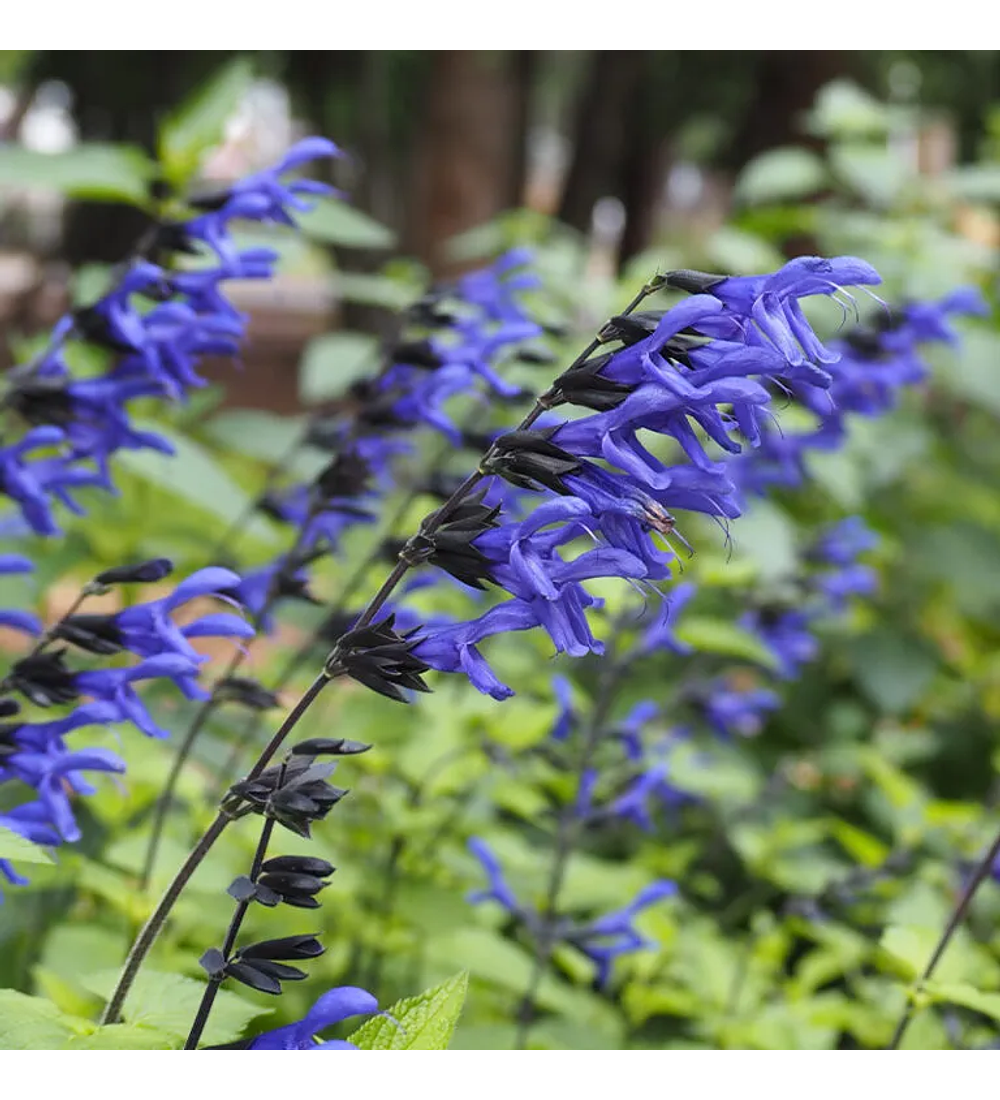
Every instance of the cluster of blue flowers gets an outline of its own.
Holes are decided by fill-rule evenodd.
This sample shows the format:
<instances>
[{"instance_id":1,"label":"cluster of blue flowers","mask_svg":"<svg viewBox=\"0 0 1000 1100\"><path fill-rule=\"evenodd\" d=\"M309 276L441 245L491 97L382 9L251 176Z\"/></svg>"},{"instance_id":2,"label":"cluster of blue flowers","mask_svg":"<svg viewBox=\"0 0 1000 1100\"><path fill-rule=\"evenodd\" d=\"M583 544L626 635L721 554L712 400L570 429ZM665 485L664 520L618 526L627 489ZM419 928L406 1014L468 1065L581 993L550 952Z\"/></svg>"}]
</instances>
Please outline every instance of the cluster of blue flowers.
<instances>
[{"instance_id":1,"label":"cluster of blue flowers","mask_svg":"<svg viewBox=\"0 0 1000 1100\"><path fill-rule=\"evenodd\" d=\"M745 494L762 495L776 488L796 488L807 480L806 460L810 451L833 451L845 444L847 424L852 416L878 417L893 409L903 388L919 384L927 378L930 370L921 355L921 345L937 342L954 344L958 337L948 320L951 316L983 315L988 308L978 289L962 288L936 302L908 302L897 308L876 311L871 324L855 326L846 337L829 342L831 351L839 358L824 365L833 380L826 391L792 384L788 389L792 397L815 417L815 426L803 431L780 430L776 424L766 425L758 449L732 462L732 476Z\"/></svg>"},{"instance_id":2,"label":"cluster of blue flowers","mask_svg":"<svg viewBox=\"0 0 1000 1100\"><path fill-rule=\"evenodd\" d=\"M117 755L104 748L70 748L66 742L67 735L89 727L108 727L127 721L150 737L165 738L170 733L158 725L134 686L152 679L171 682L189 699L207 699L207 693L198 681L200 665L208 658L194 650L190 639L206 637L249 639L254 629L239 615L228 612L207 613L180 626L172 617L178 608L196 599L218 598L238 581L238 575L218 567L197 571L177 585L169 595L110 614L71 613L54 625L29 655L13 663L1 686L9 694L1 700L8 721L0 731L0 786L14 784L29 797L0 815L0 825L40 845L53 845L78 840L81 834L73 813L70 796L94 792L84 773L95 771L122 773L125 765ZM119 581L160 581L170 572L171 564L163 559L109 572L98 577L90 591L105 591ZM68 645L102 658L131 653L140 660L124 667L73 669L67 662ZM61 717L45 721L20 720L17 694L39 708L73 707ZM6 861L0 860L0 871L12 884L26 882Z\"/></svg>"},{"instance_id":3,"label":"cluster of blue flowers","mask_svg":"<svg viewBox=\"0 0 1000 1100\"><path fill-rule=\"evenodd\" d=\"M641 699L621 720L608 719L601 740L618 748L626 763L602 770L590 764L580 774L571 813L582 830L614 818L651 833L656 807L671 811L694 797L671 781L671 757L678 745L691 739L698 724L725 739L757 735L781 698L755 674L719 674L686 682L674 704L681 714L666 715L663 700ZM876 417L892 408L898 388L920 381L925 375L915 350L919 340L955 338L944 324L949 312L978 312L976 294L962 291L932 306L912 304L874 330L861 329L827 349L815 346L794 311L779 312L795 335L795 347L781 344L788 332L769 328L779 315L773 302L753 317L760 330L790 355L809 348L833 382L826 390L805 370L771 379L827 412L823 446L835 446L845 439L845 419L852 413ZM827 527L803 556L803 568L781 600L755 603L739 618L739 625L756 636L771 655L778 679L793 679L817 653L816 623L845 609L850 597L874 593L875 571L857 559L877 546L877 537L856 516ZM518 900L505 879L500 863L482 838L472 838L469 846L487 875L488 888L470 895L470 901L495 900L537 939L540 935L574 945L594 961L597 984L607 983L614 958L648 945L633 923L637 911L676 892L673 883L658 880L640 892L632 904L588 923L538 911ZM693 650L674 635L676 622L697 591L694 583L675 584L650 625L639 631L622 662L630 667L640 658L659 652L685 656ZM767 429L755 437L758 446L729 460L733 482L763 491L772 484L773 451L766 441L784 439L776 425L763 422ZM593 716L577 712L571 682L558 675L552 679L559 712L550 736L559 744L580 735ZM876 331L888 344L869 351L870 378L859 373L860 350ZM705 460L698 441L682 432L677 438L693 463ZM709 354L704 344L693 354L707 365ZM569 438L569 433L558 428L552 439ZM614 443L604 442L604 455L610 457ZM750 280L741 284L744 291L761 283ZM829 411L836 400L843 400L844 407ZM744 437L753 440L753 422ZM711 435L705 420L697 421Z\"/></svg>"},{"instance_id":4,"label":"cluster of blue flowers","mask_svg":"<svg viewBox=\"0 0 1000 1100\"><path fill-rule=\"evenodd\" d=\"M0 450L0 491L17 507L1 523L5 535L59 535L55 503L81 514L72 490L93 486L114 492L110 461L122 449L152 449L171 454L171 444L156 433L136 429L130 418L128 404L144 396L180 400L205 382L196 369L205 356L237 356L247 320L223 294L226 280L271 278L279 254L269 249L239 249L231 232L236 220L294 225L293 213L311 208L310 197L332 189L313 180L284 178L314 158L337 155L336 146L322 139L308 139L295 146L279 163L216 193L189 200L192 217L157 224L102 298L61 318L43 355L9 373L2 403L29 426L23 439ZM208 698L197 677L203 658L190 643L200 637L251 638L255 629L239 615L216 612L179 626L173 614L191 600L215 597L234 603L242 578L231 570L214 567L195 572L164 597L109 615L68 614L45 633L32 652L11 666L2 687L40 707L73 706L63 717L43 722L10 720L0 735L0 784L16 784L29 797L0 816L0 824L39 844L54 845L80 837L69 796L91 791L85 772L122 772L124 765L117 755L105 749L70 749L64 738L79 729L128 721L151 737L166 737L135 689L137 684L152 680L171 681L188 699ZM164 560L108 570L83 590L86 597L118 583L162 581L172 569ZM114 363L102 376L76 377L71 367L70 340L96 345L111 354ZM66 662L67 645L101 657L129 653L140 659L129 666L75 669ZM33 635L41 633L41 623L29 612L5 611L0 622ZM0 573L29 572L30 559L10 554L0 557ZM8 863L0 862L0 870L11 883L25 881ZM14 719L19 710L13 698L6 698L4 716ZM174 262L186 255L196 265L175 270Z\"/></svg>"},{"instance_id":5,"label":"cluster of blue flowers","mask_svg":"<svg viewBox=\"0 0 1000 1100\"><path fill-rule=\"evenodd\" d=\"M521 389L503 380L495 368L502 357L542 334L543 329L527 314L518 294L539 284L537 278L523 270L531 255L523 250L511 250L491 266L429 292L403 313L400 337L388 347L381 370L351 387L341 410L312 421L304 441L332 455L329 465L313 480L270 491L259 502L264 512L296 531L295 549L260 567L246 571L235 596L258 617L265 632L274 625L270 613L279 598L311 599L308 566L339 546L345 532L355 524L375 522L379 497L395 488L399 459L414 454L413 433L423 427L440 433L457 448L471 442L449 414L448 403L456 396L468 398L481 390L486 401L509 402L523 397Z\"/></svg>"},{"instance_id":6,"label":"cluster of blue flowers","mask_svg":"<svg viewBox=\"0 0 1000 1100\"><path fill-rule=\"evenodd\" d=\"M793 260L773 277L724 278L683 271L666 276L666 284L692 295L663 314L639 314L613 319L603 338L620 342L620 349L588 358L560 376L539 402L543 408L575 404L593 412L570 421L544 416L531 429L504 434L494 442L481 465L481 472L544 495L542 502L525 516L503 522L484 493L443 520L425 557L464 581L491 582L511 597L468 623L425 625L410 638L410 653L430 669L465 672L479 690L503 699L511 690L499 681L480 652L479 643L494 634L543 627L558 651L574 656L603 651L588 625L586 611L597 603L582 582L595 577L617 577L644 584L668 580L675 555L670 540L677 537L672 509L700 512L725 522L741 514L739 494L724 457L759 444L771 414L773 388L829 388L833 376L818 364L836 360L805 323L798 300L814 294L835 295L845 286L879 282L873 268L854 257L830 260L809 257ZM639 437L639 432L673 441L681 460L667 466ZM597 544L568 560L560 550L590 538Z\"/></svg>"}]
</instances>

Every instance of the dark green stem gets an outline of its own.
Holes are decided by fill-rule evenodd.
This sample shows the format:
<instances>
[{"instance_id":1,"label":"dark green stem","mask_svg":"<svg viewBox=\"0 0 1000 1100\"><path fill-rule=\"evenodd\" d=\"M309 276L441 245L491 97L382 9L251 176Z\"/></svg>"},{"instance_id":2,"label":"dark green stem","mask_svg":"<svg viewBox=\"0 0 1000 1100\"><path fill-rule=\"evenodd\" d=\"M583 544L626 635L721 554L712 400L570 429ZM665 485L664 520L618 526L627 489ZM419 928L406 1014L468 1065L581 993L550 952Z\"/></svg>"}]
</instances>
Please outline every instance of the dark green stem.
<instances>
[{"instance_id":1,"label":"dark green stem","mask_svg":"<svg viewBox=\"0 0 1000 1100\"><path fill-rule=\"evenodd\" d=\"M1000 854L1000 832L999 830L988 850L979 862L964 889L917 983L918 989L930 980L952 939L960 927L979 888L989 875ZM909 998L902 1016L886 1049L895 1050L899 1048L915 1012L915 1003Z\"/></svg>"},{"instance_id":2,"label":"dark green stem","mask_svg":"<svg viewBox=\"0 0 1000 1100\"><path fill-rule=\"evenodd\" d=\"M118 1023L122 1008L141 966L161 932L176 902L187 883L232 819L228 814L220 811L213 823L196 845L168 887L156 908L140 932L130 951L120 976L102 1017L101 1024ZM248 774L247 779L256 778L267 766L285 739L297 724L329 681L329 675L324 671L313 682L286 718Z\"/></svg>"}]
</instances>

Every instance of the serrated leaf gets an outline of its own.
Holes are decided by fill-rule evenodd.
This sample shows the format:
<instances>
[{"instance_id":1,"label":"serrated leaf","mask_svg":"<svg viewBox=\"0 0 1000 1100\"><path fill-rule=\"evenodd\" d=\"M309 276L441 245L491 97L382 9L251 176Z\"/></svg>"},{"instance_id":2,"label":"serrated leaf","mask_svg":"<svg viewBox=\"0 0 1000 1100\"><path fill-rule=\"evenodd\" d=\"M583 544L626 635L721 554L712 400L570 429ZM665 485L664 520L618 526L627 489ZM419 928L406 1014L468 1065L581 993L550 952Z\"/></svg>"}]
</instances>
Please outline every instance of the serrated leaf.
<instances>
[{"instance_id":1,"label":"serrated leaf","mask_svg":"<svg viewBox=\"0 0 1000 1100\"><path fill-rule=\"evenodd\" d=\"M181 975L143 970L137 978L123 1009L122 1016L125 1023L151 1028L179 1040L186 1038L205 989L205 983ZM248 1002L229 990L222 990L218 994L202 1040L202 1046L213 1046L227 1043L239 1038L250 1021L274 1010ZM81 984L98 995L107 998L118 979L118 970L108 970L89 975L81 979Z\"/></svg>"},{"instance_id":2,"label":"serrated leaf","mask_svg":"<svg viewBox=\"0 0 1000 1100\"><path fill-rule=\"evenodd\" d=\"M320 198L311 211L296 215L296 222L303 233L317 241L349 248L386 250L395 247L396 237L394 232L366 214L335 198Z\"/></svg>"},{"instance_id":3,"label":"serrated leaf","mask_svg":"<svg viewBox=\"0 0 1000 1100\"><path fill-rule=\"evenodd\" d=\"M127 145L86 143L66 152L46 154L10 145L0 148L0 189L9 188L51 189L69 197L113 200L142 205L148 197L148 184L155 174L156 166L141 149Z\"/></svg>"},{"instance_id":4,"label":"serrated leaf","mask_svg":"<svg viewBox=\"0 0 1000 1100\"><path fill-rule=\"evenodd\" d=\"M389 1009L389 1015L395 1019L395 1023L385 1017L374 1017L359 1028L349 1039L360 1048L366 1050L447 1050L463 1007L468 989L468 973L463 971L437 986L415 997L402 1000Z\"/></svg>"},{"instance_id":5,"label":"serrated leaf","mask_svg":"<svg viewBox=\"0 0 1000 1100\"><path fill-rule=\"evenodd\" d=\"M41 864L50 864L54 862L45 849L5 827L0 826L0 859L11 860L28 863Z\"/></svg>"},{"instance_id":6,"label":"serrated leaf","mask_svg":"<svg viewBox=\"0 0 1000 1100\"><path fill-rule=\"evenodd\" d=\"M2 989L0 993L0 1049L19 1050L50 1050L62 1048L72 1035L90 1026L88 1021L65 1015L54 1003L42 998L29 996L10 989Z\"/></svg>"},{"instance_id":7,"label":"serrated leaf","mask_svg":"<svg viewBox=\"0 0 1000 1100\"><path fill-rule=\"evenodd\" d=\"M250 497L229 475L206 449L186 436L166 431L158 424L140 423L140 428L155 430L173 445L176 454L168 456L150 450L118 452L116 463L147 481L216 516L225 524L231 523L250 508ZM275 541L275 533L258 516L252 516L244 529L249 536L270 542Z\"/></svg>"},{"instance_id":8,"label":"serrated leaf","mask_svg":"<svg viewBox=\"0 0 1000 1100\"><path fill-rule=\"evenodd\" d=\"M253 74L251 64L244 58L238 58L227 64L209 81L201 87L162 124L159 135L159 153L167 178L176 185L184 185L195 172L205 151L222 140L226 122L238 107L250 85Z\"/></svg>"},{"instance_id":9,"label":"serrated leaf","mask_svg":"<svg viewBox=\"0 0 1000 1100\"><path fill-rule=\"evenodd\" d=\"M823 188L828 181L828 173L822 160L815 152L799 147L785 147L769 150L754 158L745 168L739 178L735 190L736 198L750 205L804 198Z\"/></svg>"},{"instance_id":10,"label":"serrated leaf","mask_svg":"<svg viewBox=\"0 0 1000 1100\"><path fill-rule=\"evenodd\" d=\"M317 337L307 347L300 367L299 382L299 396L304 403L311 404L343 395L352 382L374 372L378 359L379 341L375 336L356 332L336 332Z\"/></svg>"},{"instance_id":11,"label":"serrated leaf","mask_svg":"<svg viewBox=\"0 0 1000 1100\"><path fill-rule=\"evenodd\" d=\"M181 1041L157 1029L125 1023L99 1027L90 1034L73 1037L66 1043L64 1049L75 1050L163 1050L178 1049Z\"/></svg>"}]
</instances>

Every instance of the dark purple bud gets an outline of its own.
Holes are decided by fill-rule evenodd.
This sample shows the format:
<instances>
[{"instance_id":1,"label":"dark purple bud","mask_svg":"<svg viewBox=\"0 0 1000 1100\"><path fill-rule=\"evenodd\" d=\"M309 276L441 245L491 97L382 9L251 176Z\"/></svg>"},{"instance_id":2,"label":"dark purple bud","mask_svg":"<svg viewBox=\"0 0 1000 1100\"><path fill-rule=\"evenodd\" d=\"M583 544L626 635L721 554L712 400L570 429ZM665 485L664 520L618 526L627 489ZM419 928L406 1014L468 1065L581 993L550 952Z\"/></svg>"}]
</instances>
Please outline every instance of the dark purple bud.
<instances>
[{"instance_id":1,"label":"dark purple bud","mask_svg":"<svg viewBox=\"0 0 1000 1100\"><path fill-rule=\"evenodd\" d=\"M114 567L99 574L94 579L95 583L101 585L111 585L119 583L152 583L161 580L170 575L174 567L171 560L164 558L148 560L134 565Z\"/></svg>"},{"instance_id":2,"label":"dark purple bud","mask_svg":"<svg viewBox=\"0 0 1000 1100\"><path fill-rule=\"evenodd\" d=\"M279 856L268 860L262 864L262 871L266 873L298 873L307 874L323 878L332 875L336 869L328 862L319 858L310 856Z\"/></svg>"},{"instance_id":3,"label":"dark purple bud","mask_svg":"<svg viewBox=\"0 0 1000 1100\"><path fill-rule=\"evenodd\" d=\"M246 960L297 960L317 957L323 954L325 949L314 934L302 934L262 941L243 948L237 953L240 958Z\"/></svg>"},{"instance_id":4,"label":"dark purple bud","mask_svg":"<svg viewBox=\"0 0 1000 1100\"><path fill-rule=\"evenodd\" d=\"M331 755L354 755L368 751L373 746L362 742L341 738L334 739L322 738L313 738L301 742L292 747L291 751L292 755L306 755L310 756Z\"/></svg>"}]
</instances>

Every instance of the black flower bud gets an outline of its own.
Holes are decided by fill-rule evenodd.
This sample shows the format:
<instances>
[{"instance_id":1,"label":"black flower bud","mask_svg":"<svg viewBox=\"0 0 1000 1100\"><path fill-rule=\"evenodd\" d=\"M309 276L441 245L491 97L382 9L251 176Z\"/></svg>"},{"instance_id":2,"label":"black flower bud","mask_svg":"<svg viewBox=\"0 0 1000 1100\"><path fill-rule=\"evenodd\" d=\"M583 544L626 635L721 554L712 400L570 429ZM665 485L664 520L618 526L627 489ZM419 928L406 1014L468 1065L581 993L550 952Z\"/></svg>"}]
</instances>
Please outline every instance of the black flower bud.
<instances>
[{"instance_id":1,"label":"black flower bud","mask_svg":"<svg viewBox=\"0 0 1000 1100\"><path fill-rule=\"evenodd\" d=\"M329 675L334 676L344 673L378 693L400 702L407 702L403 689L430 692L429 688L420 676L430 666L412 654L412 650L417 643L410 640L413 630L401 636L394 629L395 615L390 615L380 623L349 631L341 638L328 658L326 667Z\"/></svg>"},{"instance_id":2,"label":"black flower bud","mask_svg":"<svg viewBox=\"0 0 1000 1100\"><path fill-rule=\"evenodd\" d=\"M19 692L38 706L46 707L72 702L80 696L75 684L75 676L65 664L65 648L32 655L15 662L11 667L4 682L9 689Z\"/></svg>"},{"instance_id":3,"label":"black flower bud","mask_svg":"<svg viewBox=\"0 0 1000 1100\"><path fill-rule=\"evenodd\" d=\"M561 480L563 476L581 470L581 460L551 442L550 437L555 429L515 431L500 437L493 445L481 464L482 473L497 474L515 486L537 491L542 485L560 494L567 494L569 490Z\"/></svg>"},{"instance_id":4,"label":"black flower bud","mask_svg":"<svg viewBox=\"0 0 1000 1100\"><path fill-rule=\"evenodd\" d=\"M145 561L132 565L126 565L110 568L97 575L94 579L95 584L105 586L121 583L151 583L159 581L171 574L174 567L171 560L164 558L158 558Z\"/></svg>"},{"instance_id":5,"label":"black flower bud","mask_svg":"<svg viewBox=\"0 0 1000 1100\"><path fill-rule=\"evenodd\" d=\"M51 629L52 637L66 641L90 653L98 655L110 655L120 652L124 647L123 638L114 615L99 615L77 614L69 616L58 623Z\"/></svg>"}]
</instances>

